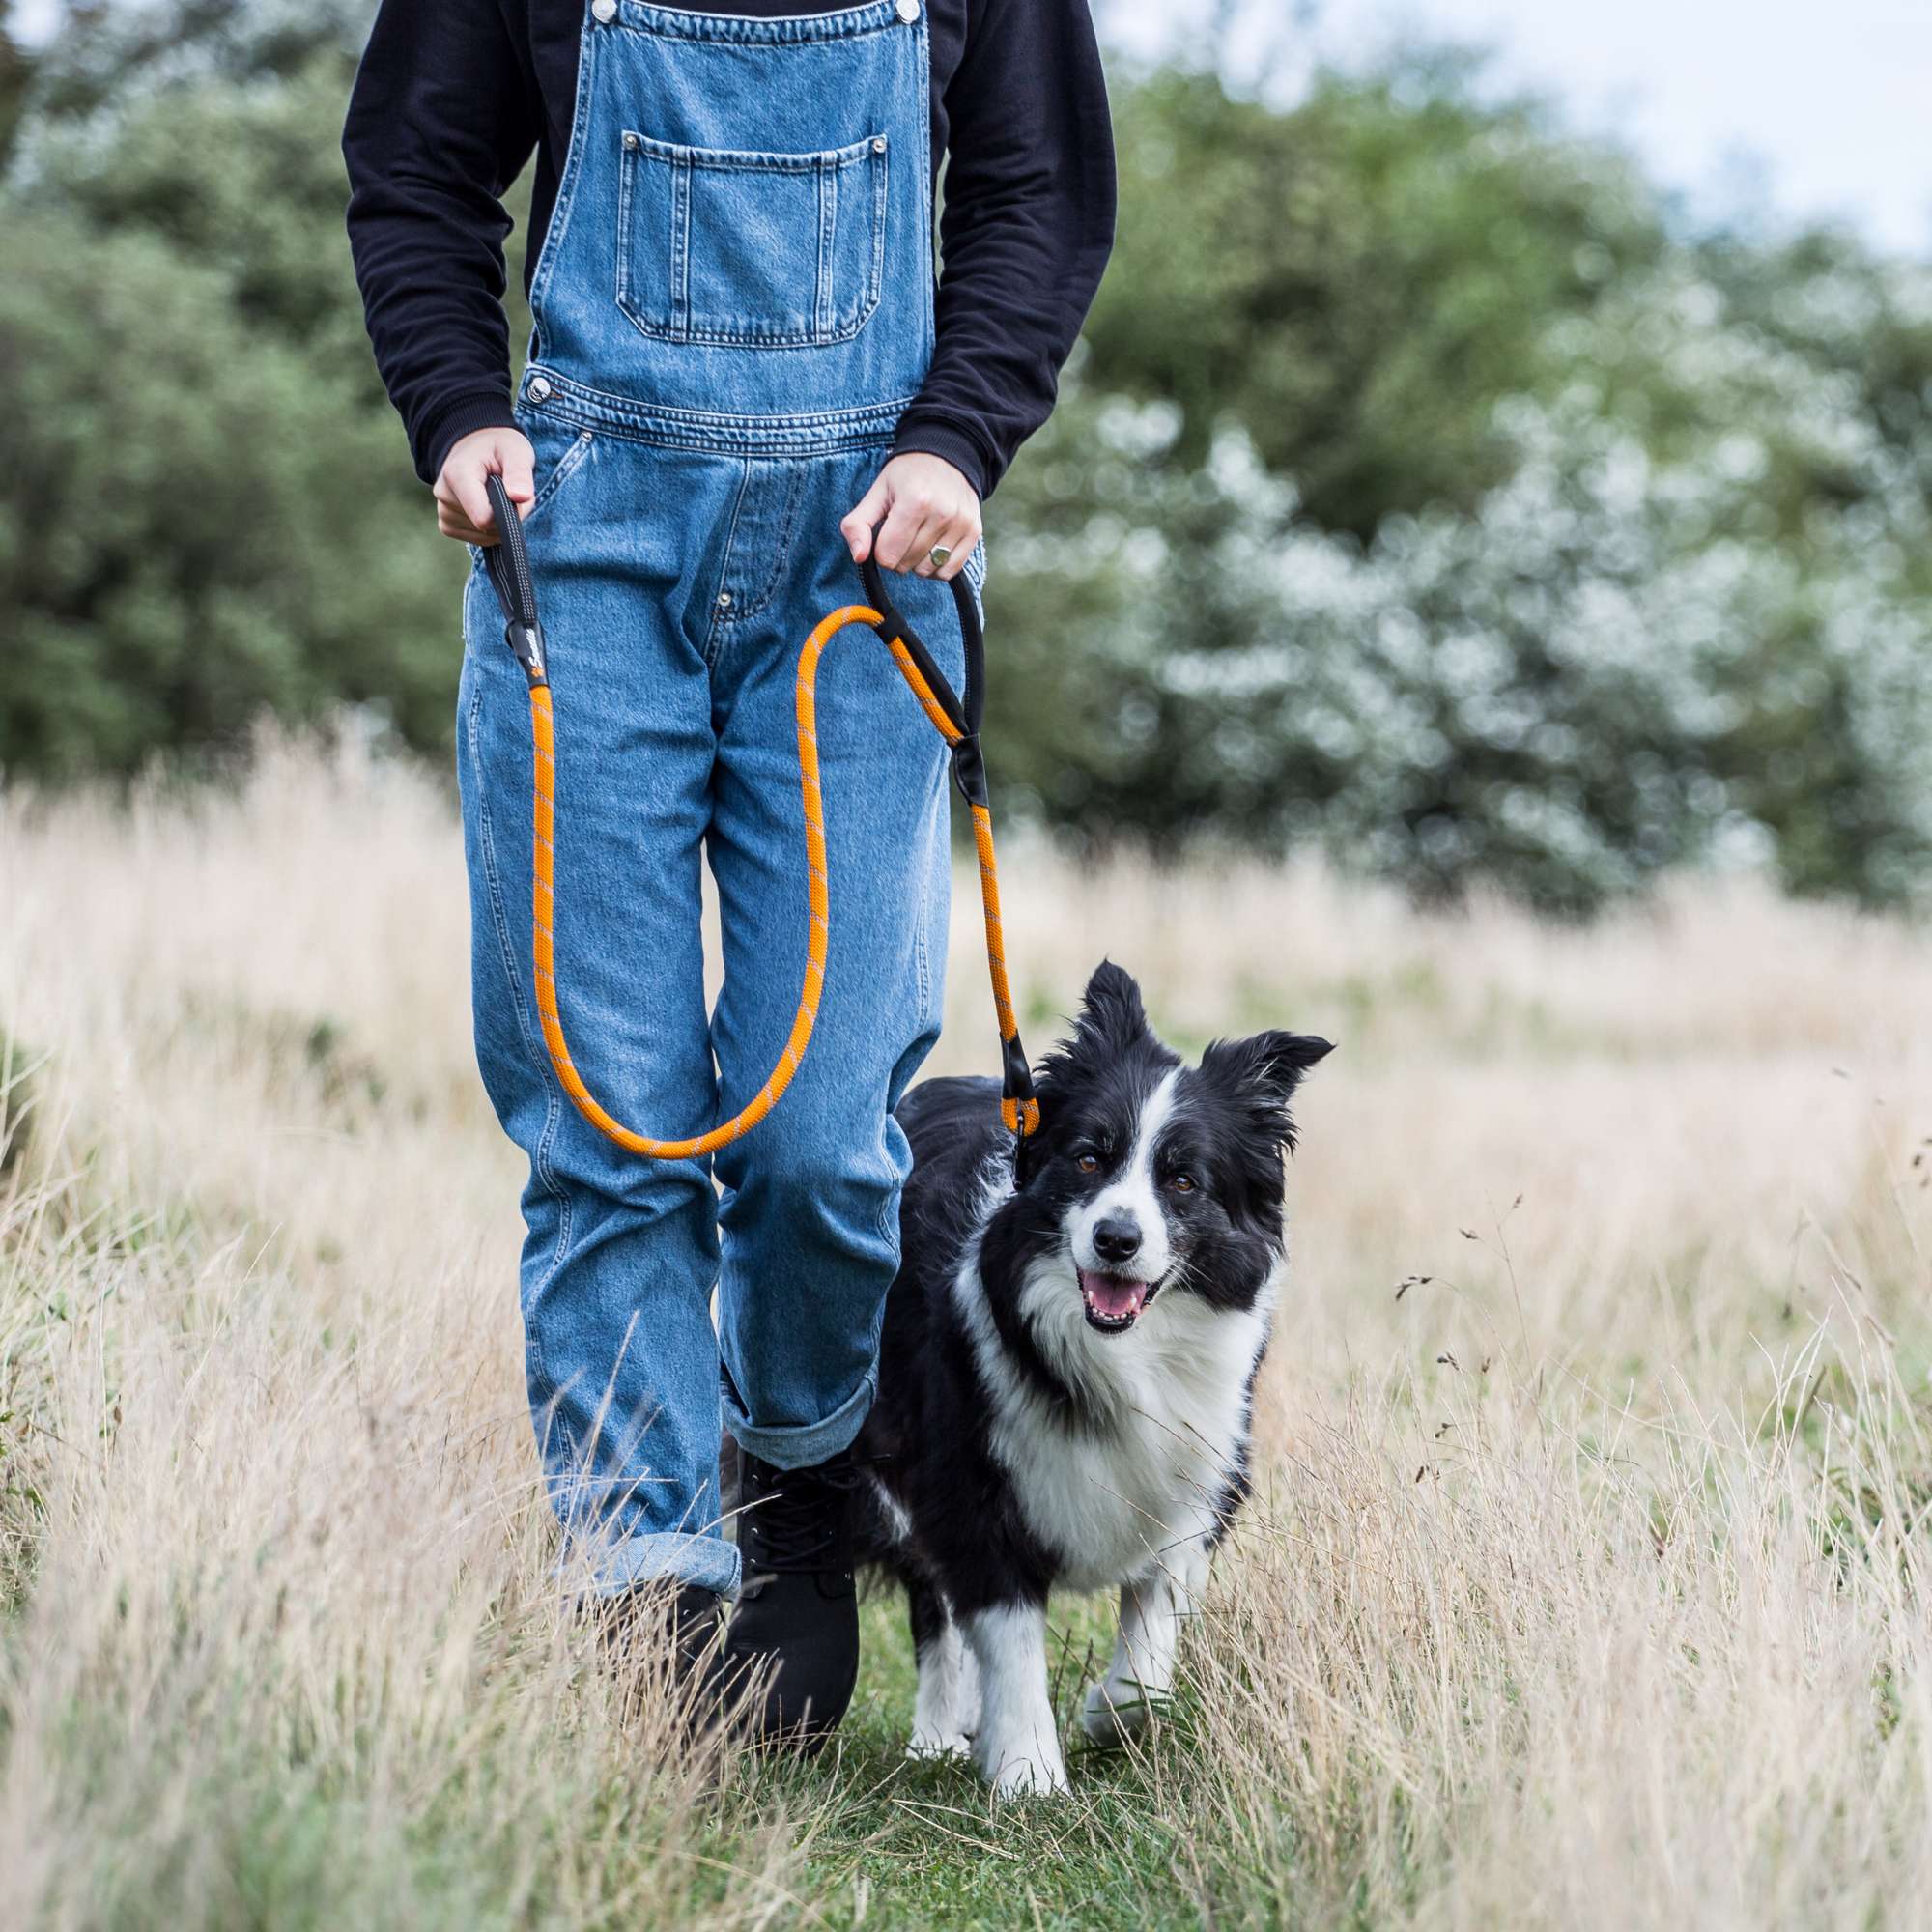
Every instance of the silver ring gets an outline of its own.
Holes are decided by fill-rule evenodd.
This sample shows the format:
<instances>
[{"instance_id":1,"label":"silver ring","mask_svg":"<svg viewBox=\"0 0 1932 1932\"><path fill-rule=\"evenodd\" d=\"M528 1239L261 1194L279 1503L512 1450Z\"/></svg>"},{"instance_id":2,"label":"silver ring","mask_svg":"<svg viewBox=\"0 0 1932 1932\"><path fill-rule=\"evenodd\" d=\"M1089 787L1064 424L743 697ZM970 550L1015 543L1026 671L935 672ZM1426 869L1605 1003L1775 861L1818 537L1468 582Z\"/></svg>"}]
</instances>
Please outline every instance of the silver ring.
<instances>
[{"instance_id":1,"label":"silver ring","mask_svg":"<svg viewBox=\"0 0 1932 1932\"><path fill-rule=\"evenodd\" d=\"M951 548L945 545L938 545L931 548L928 553L928 558L935 568L943 568L952 554Z\"/></svg>"}]
</instances>

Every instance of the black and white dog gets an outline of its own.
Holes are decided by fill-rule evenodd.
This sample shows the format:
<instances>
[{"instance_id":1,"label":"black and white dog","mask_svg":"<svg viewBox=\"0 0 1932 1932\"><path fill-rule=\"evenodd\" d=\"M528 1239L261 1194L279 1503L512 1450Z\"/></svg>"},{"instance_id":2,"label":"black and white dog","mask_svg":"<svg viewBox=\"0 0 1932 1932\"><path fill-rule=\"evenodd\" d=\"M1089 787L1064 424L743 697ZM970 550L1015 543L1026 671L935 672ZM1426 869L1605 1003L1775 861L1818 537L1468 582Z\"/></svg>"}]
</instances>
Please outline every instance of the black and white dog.
<instances>
[{"instance_id":1,"label":"black and white dog","mask_svg":"<svg viewBox=\"0 0 1932 1932\"><path fill-rule=\"evenodd\" d=\"M1064 1789L1066 1777L1050 1701L1044 1606L1051 1587L1121 1587L1120 1630L1110 1670L1087 1694L1082 1727L1098 1742L1130 1736L1172 1686L1179 1630L1216 1543L1245 1492L1251 1397L1284 1260L1283 1155L1295 1142L1288 1103L1302 1075L1331 1049L1319 1037L1275 1032L1211 1046L1191 1068L1151 1033L1135 980L1105 963L1090 980L1073 1036L1041 1069L1042 1125L1014 1161L991 1081L944 1077L916 1087L897 1112L916 1157L901 1210L903 1259L886 1309L878 1397L857 1446L871 1492L861 1558L895 1573L907 1588L919 1673L912 1752L969 1752L999 1794Z\"/></svg>"}]
</instances>

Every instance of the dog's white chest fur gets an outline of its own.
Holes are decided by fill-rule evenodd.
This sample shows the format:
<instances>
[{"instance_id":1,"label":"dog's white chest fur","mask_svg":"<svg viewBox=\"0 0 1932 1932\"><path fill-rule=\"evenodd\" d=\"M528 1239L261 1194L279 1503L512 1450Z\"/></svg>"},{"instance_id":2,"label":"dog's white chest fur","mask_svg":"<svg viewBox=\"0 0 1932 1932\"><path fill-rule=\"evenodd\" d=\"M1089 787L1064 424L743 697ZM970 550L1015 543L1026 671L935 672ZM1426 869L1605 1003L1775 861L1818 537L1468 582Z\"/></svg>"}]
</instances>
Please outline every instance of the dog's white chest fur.
<instances>
[{"instance_id":1,"label":"dog's white chest fur","mask_svg":"<svg viewBox=\"0 0 1932 1932\"><path fill-rule=\"evenodd\" d=\"M1052 1373L1079 1395L1081 1414L1070 1418L1056 1409L1022 1375L999 1342L973 1264L962 1270L957 1289L994 1411L991 1447L1007 1470L1029 1529L1063 1564L1062 1581L1090 1590L1147 1574L1179 1546L1205 1534L1238 1457L1250 1374L1265 1341L1274 1281L1249 1311L1220 1313L1190 1293L1171 1291L1158 1296L1129 1334L1102 1335L1089 1327L1071 1264L1057 1258L1035 1264L1020 1304Z\"/></svg>"}]
</instances>

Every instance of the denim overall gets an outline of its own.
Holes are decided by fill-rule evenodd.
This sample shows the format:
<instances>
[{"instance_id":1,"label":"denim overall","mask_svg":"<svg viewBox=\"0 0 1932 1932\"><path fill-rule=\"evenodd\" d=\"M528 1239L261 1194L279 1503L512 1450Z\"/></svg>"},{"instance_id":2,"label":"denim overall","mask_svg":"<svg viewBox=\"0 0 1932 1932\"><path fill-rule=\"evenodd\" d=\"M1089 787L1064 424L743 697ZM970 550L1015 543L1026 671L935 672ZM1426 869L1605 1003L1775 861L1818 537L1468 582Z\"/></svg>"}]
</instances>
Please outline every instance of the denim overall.
<instances>
[{"instance_id":1,"label":"denim overall","mask_svg":"<svg viewBox=\"0 0 1932 1932\"><path fill-rule=\"evenodd\" d=\"M876 475L931 355L933 270L927 23L916 0L885 0L826 15L753 20L592 0L584 19L572 141L530 298L536 325L517 414L537 454L537 495L526 522L545 627L556 724L555 941L559 1006L576 1062L605 1106L646 1134L701 1132L755 1094L785 1041L807 957L807 878L793 720L793 671L802 639L828 610L864 599L837 526ZM738 1555L717 1521L720 1428L781 1468L815 1463L851 1442L870 1405L909 1150L890 1112L937 1036L942 1006L950 876L942 743L867 629L850 629L828 647L817 700L832 906L827 981L809 1053L776 1112L712 1161L651 1162L609 1143L577 1113L551 1072L530 994L531 761L525 682L483 571L469 580L459 724L478 1064L503 1128L530 1158L521 1278L528 1391L552 1499L602 1595L654 1576L735 1590ZM946 585L906 577L895 588L949 677L960 678L960 632ZM724 982L706 1015L699 854L716 883Z\"/></svg>"}]
</instances>

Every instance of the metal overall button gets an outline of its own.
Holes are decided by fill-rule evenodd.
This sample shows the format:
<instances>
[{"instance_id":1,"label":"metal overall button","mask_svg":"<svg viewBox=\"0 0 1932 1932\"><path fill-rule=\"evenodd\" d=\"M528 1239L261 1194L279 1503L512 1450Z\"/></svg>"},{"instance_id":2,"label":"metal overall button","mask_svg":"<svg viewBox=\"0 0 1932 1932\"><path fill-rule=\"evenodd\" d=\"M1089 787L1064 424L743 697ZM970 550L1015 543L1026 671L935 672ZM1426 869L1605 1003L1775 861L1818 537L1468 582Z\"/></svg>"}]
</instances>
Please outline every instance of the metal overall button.
<instances>
[{"instance_id":1,"label":"metal overall button","mask_svg":"<svg viewBox=\"0 0 1932 1932\"><path fill-rule=\"evenodd\" d=\"M895 12L900 21L907 24L913 24L919 19L921 11L920 0L896 0ZM597 4L604 4L604 0L597 0Z\"/></svg>"},{"instance_id":2,"label":"metal overall button","mask_svg":"<svg viewBox=\"0 0 1932 1932\"><path fill-rule=\"evenodd\" d=\"M526 386L526 392L531 401L542 403L552 395L553 386L547 378L537 374L529 380Z\"/></svg>"},{"instance_id":3,"label":"metal overall button","mask_svg":"<svg viewBox=\"0 0 1932 1932\"><path fill-rule=\"evenodd\" d=\"M618 11L617 0L592 0L591 11L594 19L601 24L607 24L614 18Z\"/></svg>"}]
</instances>

